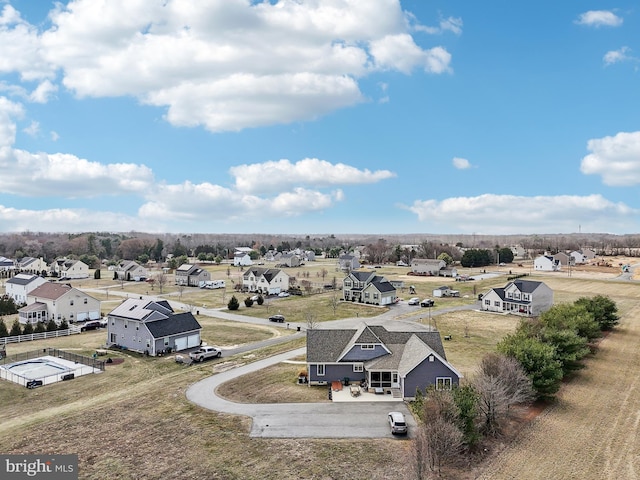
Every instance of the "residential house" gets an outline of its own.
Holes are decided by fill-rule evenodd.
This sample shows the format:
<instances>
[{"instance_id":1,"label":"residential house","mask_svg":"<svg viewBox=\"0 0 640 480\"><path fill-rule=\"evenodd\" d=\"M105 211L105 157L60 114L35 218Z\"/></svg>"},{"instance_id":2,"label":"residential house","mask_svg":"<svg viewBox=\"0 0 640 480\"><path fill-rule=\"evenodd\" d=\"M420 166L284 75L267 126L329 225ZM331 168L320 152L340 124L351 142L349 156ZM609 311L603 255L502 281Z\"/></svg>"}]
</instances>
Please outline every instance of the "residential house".
<instances>
[{"instance_id":1,"label":"residential house","mask_svg":"<svg viewBox=\"0 0 640 480\"><path fill-rule=\"evenodd\" d=\"M536 316L549 309L553 304L553 291L543 282L518 279L509 283L504 288L494 288L482 296L481 306L481 310L502 313L508 313L526 316Z\"/></svg>"},{"instance_id":2,"label":"residential house","mask_svg":"<svg viewBox=\"0 0 640 480\"><path fill-rule=\"evenodd\" d=\"M574 251L570 254L573 260L574 264L582 264L586 263L586 259L582 252L580 251Z\"/></svg>"},{"instance_id":3,"label":"residential house","mask_svg":"<svg viewBox=\"0 0 640 480\"><path fill-rule=\"evenodd\" d=\"M592 260L596 258L596 252L593 250L588 248L585 248L581 249L581 251L584 256L586 261Z\"/></svg>"},{"instance_id":4,"label":"residential house","mask_svg":"<svg viewBox=\"0 0 640 480\"><path fill-rule=\"evenodd\" d=\"M360 264L359 260L357 256L352 254L343 254L339 256L338 263L340 270L349 272L360 268Z\"/></svg>"},{"instance_id":5,"label":"residential house","mask_svg":"<svg viewBox=\"0 0 640 480\"><path fill-rule=\"evenodd\" d=\"M416 258L411 260L411 272L416 275L439 276L441 271L447 267L445 260L431 259Z\"/></svg>"},{"instance_id":6,"label":"residential house","mask_svg":"<svg viewBox=\"0 0 640 480\"><path fill-rule=\"evenodd\" d=\"M50 265L49 270L51 275L60 279L65 279L67 280L89 278L89 267L82 261L63 258L54 260Z\"/></svg>"},{"instance_id":7,"label":"residential house","mask_svg":"<svg viewBox=\"0 0 640 480\"><path fill-rule=\"evenodd\" d=\"M14 271L16 267L15 262L14 260L7 258L3 256L0 256L0 272L5 272L5 273Z\"/></svg>"},{"instance_id":8,"label":"residential house","mask_svg":"<svg viewBox=\"0 0 640 480\"><path fill-rule=\"evenodd\" d=\"M281 292L289 290L289 275L280 269L273 268L251 267L243 273L243 289L252 292L256 292L267 295L272 294L277 294Z\"/></svg>"},{"instance_id":9,"label":"residential house","mask_svg":"<svg viewBox=\"0 0 640 480\"><path fill-rule=\"evenodd\" d=\"M32 274L41 275L48 270L48 266L42 257L37 258L31 257L24 257L17 262L17 269L24 273L28 273Z\"/></svg>"},{"instance_id":10,"label":"residential house","mask_svg":"<svg viewBox=\"0 0 640 480\"><path fill-rule=\"evenodd\" d=\"M574 266L575 264L574 260L572 256L564 252L559 252L554 255L553 254L553 259L558 261L560 268L565 267Z\"/></svg>"},{"instance_id":11,"label":"residential house","mask_svg":"<svg viewBox=\"0 0 640 480\"><path fill-rule=\"evenodd\" d=\"M300 260L299 256L293 253L282 253L281 257L279 258L278 265L282 267L298 267L300 264Z\"/></svg>"},{"instance_id":12,"label":"residential house","mask_svg":"<svg viewBox=\"0 0 640 480\"><path fill-rule=\"evenodd\" d=\"M140 281L146 279L147 275L147 271L146 268L134 261L130 260L121 260L116 267L114 271L114 275L117 279L121 280L132 281Z\"/></svg>"},{"instance_id":13,"label":"residential house","mask_svg":"<svg viewBox=\"0 0 640 480\"><path fill-rule=\"evenodd\" d=\"M439 332L431 330L419 325L412 326L402 325L402 330L388 329L384 326L362 324L356 329L312 329L307 331L307 371L310 385L331 384L334 380L349 383L365 383L368 390L389 393L405 399L414 399L417 390L424 391L433 384L438 389L449 389L458 384L462 376L447 360Z\"/></svg>"},{"instance_id":14,"label":"residential house","mask_svg":"<svg viewBox=\"0 0 640 480\"><path fill-rule=\"evenodd\" d=\"M377 275L375 271L351 271L343 280L343 300L347 301L378 305L391 305L397 301L397 291L393 284L384 277Z\"/></svg>"},{"instance_id":15,"label":"residential house","mask_svg":"<svg viewBox=\"0 0 640 480\"><path fill-rule=\"evenodd\" d=\"M249 253L247 252L242 251L238 251L234 253L234 255L233 262L234 266L249 266L253 264L253 262Z\"/></svg>"},{"instance_id":16,"label":"residential house","mask_svg":"<svg viewBox=\"0 0 640 480\"><path fill-rule=\"evenodd\" d=\"M584 250L575 251L571 252L571 256L573 257L576 264L582 264L586 263L590 260L595 259L596 255L594 251L589 249L582 249Z\"/></svg>"},{"instance_id":17,"label":"residential house","mask_svg":"<svg viewBox=\"0 0 640 480\"><path fill-rule=\"evenodd\" d=\"M303 259L306 261L311 262L316 261L316 255L314 251L312 250L305 250L303 254Z\"/></svg>"},{"instance_id":18,"label":"residential house","mask_svg":"<svg viewBox=\"0 0 640 480\"><path fill-rule=\"evenodd\" d=\"M107 345L120 347L154 356L196 347L201 344L201 326L191 312L175 313L167 301L152 301L140 299L126 299L107 315Z\"/></svg>"},{"instance_id":19,"label":"residential house","mask_svg":"<svg viewBox=\"0 0 640 480\"><path fill-rule=\"evenodd\" d=\"M542 255L537 257L534 261L534 270L539 271L559 271L561 268L560 262L549 255Z\"/></svg>"},{"instance_id":20,"label":"residential house","mask_svg":"<svg viewBox=\"0 0 640 480\"><path fill-rule=\"evenodd\" d=\"M198 287L202 284L200 282L211 281L211 274L206 270L201 268L196 265L188 264L183 264L175 270L175 284L182 286L193 286Z\"/></svg>"},{"instance_id":21,"label":"residential house","mask_svg":"<svg viewBox=\"0 0 640 480\"><path fill-rule=\"evenodd\" d=\"M17 305L27 304L27 295L36 288L45 283L48 283L46 279L38 275L23 273L19 273L5 282L5 291L8 296L12 298Z\"/></svg>"},{"instance_id":22,"label":"residential house","mask_svg":"<svg viewBox=\"0 0 640 480\"><path fill-rule=\"evenodd\" d=\"M512 245L510 248L513 254L514 259L518 258L522 259L526 257L526 250L520 245Z\"/></svg>"},{"instance_id":23,"label":"residential house","mask_svg":"<svg viewBox=\"0 0 640 480\"><path fill-rule=\"evenodd\" d=\"M19 310L19 321L24 324L29 323L35 324L39 321L46 322L52 319L59 324L64 320L69 323L80 322L88 320L97 320L101 317L100 306L100 301L86 293L74 288L69 284L48 282L47 281L27 294L27 305Z\"/></svg>"}]
</instances>

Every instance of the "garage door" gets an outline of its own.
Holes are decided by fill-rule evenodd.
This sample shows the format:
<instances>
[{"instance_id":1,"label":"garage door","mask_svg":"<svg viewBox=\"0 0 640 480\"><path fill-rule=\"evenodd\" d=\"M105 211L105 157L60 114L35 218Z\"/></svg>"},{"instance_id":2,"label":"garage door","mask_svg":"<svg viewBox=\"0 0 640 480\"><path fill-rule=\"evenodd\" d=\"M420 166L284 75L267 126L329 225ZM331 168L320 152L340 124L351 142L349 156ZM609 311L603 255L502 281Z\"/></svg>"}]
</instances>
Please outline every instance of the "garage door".
<instances>
[{"instance_id":1,"label":"garage door","mask_svg":"<svg viewBox=\"0 0 640 480\"><path fill-rule=\"evenodd\" d=\"M98 311L93 311L89 312L89 318L92 320L96 320L100 318L100 312Z\"/></svg>"},{"instance_id":2,"label":"garage door","mask_svg":"<svg viewBox=\"0 0 640 480\"><path fill-rule=\"evenodd\" d=\"M77 316L77 321L83 321L87 320L88 316L86 312L84 313L78 313Z\"/></svg>"},{"instance_id":3,"label":"garage door","mask_svg":"<svg viewBox=\"0 0 640 480\"><path fill-rule=\"evenodd\" d=\"M187 337L184 337L180 338L176 338L175 341L175 350L178 351L183 350L187 348Z\"/></svg>"},{"instance_id":4,"label":"garage door","mask_svg":"<svg viewBox=\"0 0 640 480\"><path fill-rule=\"evenodd\" d=\"M195 334L193 335L189 335L187 338L187 344L188 348L190 348L195 347L200 345L200 336L199 334Z\"/></svg>"}]
</instances>

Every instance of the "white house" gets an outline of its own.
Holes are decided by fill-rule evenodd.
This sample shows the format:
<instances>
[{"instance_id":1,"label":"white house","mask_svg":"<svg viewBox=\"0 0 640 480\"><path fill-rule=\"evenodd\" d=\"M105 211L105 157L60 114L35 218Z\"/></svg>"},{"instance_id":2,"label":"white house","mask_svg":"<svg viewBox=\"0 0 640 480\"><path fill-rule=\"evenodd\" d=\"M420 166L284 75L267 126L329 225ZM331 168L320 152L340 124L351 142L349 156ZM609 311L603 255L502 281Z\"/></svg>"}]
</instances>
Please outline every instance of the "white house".
<instances>
[{"instance_id":1,"label":"white house","mask_svg":"<svg viewBox=\"0 0 640 480\"><path fill-rule=\"evenodd\" d=\"M253 262L249 253L241 251L238 251L234 253L234 257L233 261L234 266L250 266L254 263Z\"/></svg>"},{"instance_id":2,"label":"white house","mask_svg":"<svg viewBox=\"0 0 640 480\"><path fill-rule=\"evenodd\" d=\"M41 285L48 282L47 280L38 275L23 273L19 273L5 282L5 290L7 295L13 299L15 303L19 305L27 303L27 297L29 293Z\"/></svg>"},{"instance_id":3,"label":"white house","mask_svg":"<svg viewBox=\"0 0 640 480\"><path fill-rule=\"evenodd\" d=\"M537 257L534 261L534 269L537 271L559 271L561 268L560 262L551 256L545 255Z\"/></svg>"},{"instance_id":4,"label":"white house","mask_svg":"<svg viewBox=\"0 0 640 480\"><path fill-rule=\"evenodd\" d=\"M343 271L350 271L357 270L360 266L359 257L354 254L343 254L339 256L338 262L339 268Z\"/></svg>"},{"instance_id":5,"label":"white house","mask_svg":"<svg viewBox=\"0 0 640 480\"><path fill-rule=\"evenodd\" d=\"M27 297L27 305L19 310L19 322L24 323L30 323L35 324L39 321L46 322L52 319L59 324L63 319L70 323L91 320L96 320L100 318L100 301L68 284L46 282L30 292Z\"/></svg>"},{"instance_id":6,"label":"white house","mask_svg":"<svg viewBox=\"0 0 640 480\"><path fill-rule=\"evenodd\" d=\"M253 292L258 292L266 295L273 294L277 294L283 291L289 290L289 275L280 269L272 268L250 267L243 275L243 289Z\"/></svg>"},{"instance_id":7,"label":"white house","mask_svg":"<svg viewBox=\"0 0 640 480\"><path fill-rule=\"evenodd\" d=\"M536 316L549 309L553 304L553 291L543 282L524 280L519 279L509 283L503 288L494 288L482 296L481 307L482 310L500 313L507 313L526 316Z\"/></svg>"},{"instance_id":8,"label":"white house","mask_svg":"<svg viewBox=\"0 0 640 480\"><path fill-rule=\"evenodd\" d=\"M411 262L411 270L413 274L420 275L436 276L440 275L440 271L446 268L446 263L444 260L432 259L414 258Z\"/></svg>"},{"instance_id":9,"label":"white house","mask_svg":"<svg viewBox=\"0 0 640 480\"><path fill-rule=\"evenodd\" d=\"M31 257L24 257L17 262L17 269L24 273L28 273L35 274L39 275L48 270L48 266L42 257L37 258Z\"/></svg>"},{"instance_id":10,"label":"white house","mask_svg":"<svg viewBox=\"0 0 640 480\"><path fill-rule=\"evenodd\" d=\"M53 261L49 267L50 273L54 276L65 279L81 279L89 277L89 267L83 261L61 258Z\"/></svg>"},{"instance_id":11,"label":"white house","mask_svg":"<svg viewBox=\"0 0 640 480\"><path fill-rule=\"evenodd\" d=\"M134 281L139 281L147 277L147 270L141 265L134 261L130 260L121 260L116 267L114 276L119 280Z\"/></svg>"}]
</instances>

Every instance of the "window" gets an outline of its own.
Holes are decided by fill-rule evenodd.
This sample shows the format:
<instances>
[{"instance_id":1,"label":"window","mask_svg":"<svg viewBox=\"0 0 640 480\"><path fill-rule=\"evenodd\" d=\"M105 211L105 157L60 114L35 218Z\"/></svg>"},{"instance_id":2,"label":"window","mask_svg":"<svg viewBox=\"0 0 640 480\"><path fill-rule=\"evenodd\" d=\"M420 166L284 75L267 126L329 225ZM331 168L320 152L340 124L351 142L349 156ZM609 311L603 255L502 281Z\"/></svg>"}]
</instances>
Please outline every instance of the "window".
<instances>
[{"instance_id":1,"label":"window","mask_svg":"<svg viewBox=\"0 0 640 480\"><path fill-rule=\"evenodd\" d=\"M364 297L364 298L368 299L370 295L369 292L365 292Z\"/></svg>"},{"instance_id":2,"label":"window","mask_svg":"<svg viewBox=\"0 0 640 480\"><path fill-rule=\"evenodd\" d=\"M349 287L350 289L351 285L351 281L345 281L344 284L345 287Z\"/></svg>"},{"instance_id":3,"label":"window","mask_svg":"<svg viewBox=\"0 0 640 480\"><path fill-rule=\"evenodd\" d=\"M489 306L491 303L491 302L488 298L484 303Z\"/></svg>"},{"instance_id":4,"label":"window","mask_svg":"<svg viewBox=\"0 0 640 480\"><path fill-rule=\"evenodd\" d=\"M74 300L70 300L70 305L73 306L74 304Z\"/></svg>"},{"instance_id":5,"label":"window","mask_svg":"<svg viewBox=\"0 0 640 480\"><path fill-rule=\"evenodd\" d=\"M86 298L84 298L84 302L82 303L87 304L88 303L88 299Z\"/></svg>"},{"instance_id":6,"label":"window","mask_svg":"<svg viewBox=\"0 0 640 480\"><path fill-rule=\"evenodd\" d=\"M500 301L495 301L494 304L494 306L499 307L501 303Z\"/></svg>"},{"instance_id":7,"label":"window","mask_svg":"<svg viewBox=\"0 0 640 480\"><path fill-rule=\"evenodd\" d=\"M452 386L452 382L451 377L437 377L436 380L436 390L451 390Z\"/></svg>"},{"instance_id":8,"label":"window","mask_svg":"<svg viewBox=\"0 0 640 480\"><path fill-rule=\"evenodd\" d=\"M430 362L434 362L435 357L432 355L431 355L428 357L429 361Z\"/></svg>"},{"instance_id":9,"label":"window","mask_svg":"<svg viewBox=\"0 0 640 480\"><path fill-rule=\"evenodd\" d=\"M378 294L376 293L374 293L373 297L374 299L378 299Z\"/></svg>"},{"instance_id":10,"label":"window","mask_svg":"<svg viewBox=\"0 0 640 480\"><path fill-rule=\"evenodd\" d=\"M324 376L325 374L325 365L323 364L318 364L317 367L317 376Z\"/></svg>"},{"instance_id":11,"label":"window","mask_svg":"<svg viewBox=\"0 0 640 480\"><path fill-rule=\"evenodd\" d=\"M164 345L165 347L169 346L169 337L165 337L164 340Z\"/></svg>"},{"instance_id":12,"label":"window","mask_svg":"<svg viewBox=\"0 0 640 480\"><path fill-rule=\"evenodd\" d=\"M375 345L371 344L362 344L361 347L362 350L373 350L375 347Z\"/></svg>"},{"instance_id":13,"label":"window","mask_svg":"<svg viewBox=\"0 0 640 480\"><path fill-rule=\"evenodd\" d=\"M124 328L128 328L128 320L125 319L124 322Z\"/></svg>"},{"instance_id":14,"label":"window","mask_svg":"<svg viewBox=\"0 0 640 480\"><path fill-rule=\"evenodd\" d=\"M149 348L150 348L150 343L151 345L150 339L146 339L146 347Z\"/></svg>"},{"instance_id":15,"label":"window","mask_svg":"<svg viewBox=\"0 0 640 480\"><path fill-rule=\"evenodd\" d=\"M354 364L353 367L353 372L363 372L363 365L361 364Z\"/></svg>"}]
</instances>

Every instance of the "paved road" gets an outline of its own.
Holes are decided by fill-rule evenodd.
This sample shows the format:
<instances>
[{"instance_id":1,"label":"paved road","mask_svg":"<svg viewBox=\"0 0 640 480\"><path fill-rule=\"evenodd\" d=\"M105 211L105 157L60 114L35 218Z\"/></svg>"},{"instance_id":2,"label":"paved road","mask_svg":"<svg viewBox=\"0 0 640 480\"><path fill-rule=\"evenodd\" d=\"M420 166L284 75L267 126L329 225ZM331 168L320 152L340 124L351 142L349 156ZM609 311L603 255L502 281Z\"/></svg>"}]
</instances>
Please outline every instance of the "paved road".
<instances>
[{"instance_id":1,"label":"paved road","mask_svg":"<svg viewBox=\"0 0 640 480\"><path fill-rule=\"evenodd\" d=\"M392 438L387 421L387 412L394 410L404 412L409 426L409 439L416 424L405 404L400 402L305 403L259 404L244 404L232 402L219 397L215 393L215 389L223 383L237 377L275 364L304 353L306 348L299 349L277 355L214 375L194 384L187 389L186 396L191 402L208 409L231 414L251 416L253 420L250 436L268 438Z\"/></svg>"}]
</instances>

